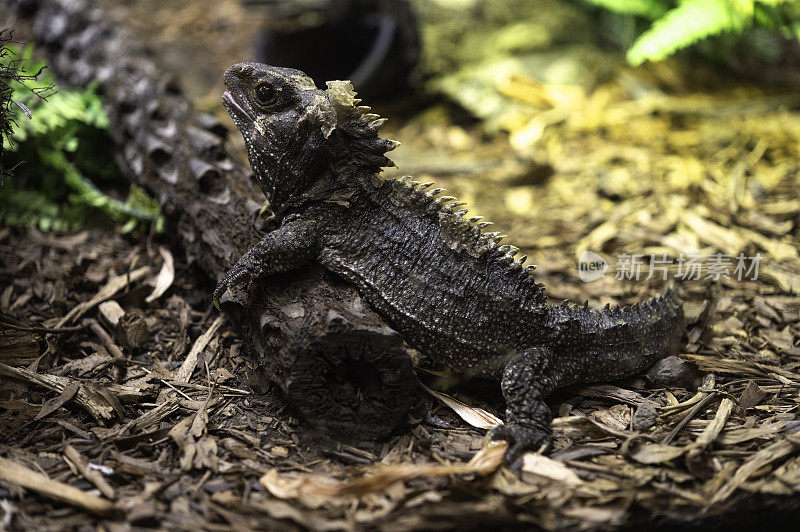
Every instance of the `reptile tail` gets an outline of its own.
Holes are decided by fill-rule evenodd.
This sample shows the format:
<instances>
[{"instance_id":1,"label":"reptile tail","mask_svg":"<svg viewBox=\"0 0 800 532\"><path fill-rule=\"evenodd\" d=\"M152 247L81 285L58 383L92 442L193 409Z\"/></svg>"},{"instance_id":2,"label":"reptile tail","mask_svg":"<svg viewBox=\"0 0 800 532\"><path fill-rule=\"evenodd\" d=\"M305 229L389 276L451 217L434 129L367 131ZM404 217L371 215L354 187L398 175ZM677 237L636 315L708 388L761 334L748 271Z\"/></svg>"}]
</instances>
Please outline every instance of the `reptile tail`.
<instances>
[{"instance_id":1,"label":"reptile tail","mask_svg":"<svg viewBox=\"0 0 800 532\"><path fill-rule=\"evenodd\" d=\"M629 306L606 307L602 309L590 309L583 307L554 307L568 311L568 328L578 327L575 335L565 335L566 338L580 338L579 342L564 346L568 355L576 358L578 370L574 376L567 376L568 380L586 382L623 378L643 371L662 358L678 353L683 344L682 339L685 325L682 302L672 282L663 293L648 300Z\"/></svg>"}]
</instances>

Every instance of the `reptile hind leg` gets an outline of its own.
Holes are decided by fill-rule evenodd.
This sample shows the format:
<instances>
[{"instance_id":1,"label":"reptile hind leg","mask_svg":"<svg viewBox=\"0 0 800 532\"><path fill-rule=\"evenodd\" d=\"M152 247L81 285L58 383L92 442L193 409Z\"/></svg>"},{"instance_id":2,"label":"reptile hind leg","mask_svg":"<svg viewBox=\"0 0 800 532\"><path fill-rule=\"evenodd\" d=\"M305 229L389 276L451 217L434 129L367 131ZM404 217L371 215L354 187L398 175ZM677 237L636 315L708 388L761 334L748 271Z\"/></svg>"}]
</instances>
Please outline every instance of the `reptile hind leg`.
<instances>
[{"instance_id":1,"label":"reptile hind leg","mask_svg":"<svg viewBox=\"0 0 800 532\"><path fill-rule=\"evenodd\" d=\"M502 374L501 389L507 405L506 414L506 423L493 429L488 435L493 439L506 440L511 445L505 459L510 463L515 460L525 450L536 450L550 445L552 436L552 413L544 401L545 397L561 384L563 372L554 368L555 353L547 347L537 347L525 350L507 365Z\"/></svg>"}]
</instances>

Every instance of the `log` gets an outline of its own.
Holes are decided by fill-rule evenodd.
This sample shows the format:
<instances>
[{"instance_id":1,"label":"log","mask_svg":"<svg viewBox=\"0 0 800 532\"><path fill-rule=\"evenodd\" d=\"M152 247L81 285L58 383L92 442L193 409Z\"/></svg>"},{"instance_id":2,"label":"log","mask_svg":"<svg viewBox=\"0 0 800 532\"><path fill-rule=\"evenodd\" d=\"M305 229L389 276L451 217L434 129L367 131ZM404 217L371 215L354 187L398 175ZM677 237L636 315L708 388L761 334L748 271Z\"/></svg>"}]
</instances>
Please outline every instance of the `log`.
<instances>
[{"instance_id":1,"label":"log","mask_svg":"<svg viewBox=\"0 0 800 532\"><path fill-rule=\"evenodd\" d=\"M213 115L198 113L169 73L162 71L145 44L135 40L122 22L111 19L102 9L84 0L9 0L0 10L0 18L28 25L34 42L47 54L51 70L62 85L85 86L97 79L108 115L118 163L125 177L157 198L167 219L170 237L185 253L187 262L195 264L214 282L269 228L265 218L259 215L264 198L251 181L249 168L231 156L225 146L227 130ZM399 337L364 301L353 287L316 266L265 280L250 294L238 294L222 303L254 357L256 367L281 388L301 418L340 437L381 437L405 419L417 388L409 351Z\"/></svg>"}]
</instances>

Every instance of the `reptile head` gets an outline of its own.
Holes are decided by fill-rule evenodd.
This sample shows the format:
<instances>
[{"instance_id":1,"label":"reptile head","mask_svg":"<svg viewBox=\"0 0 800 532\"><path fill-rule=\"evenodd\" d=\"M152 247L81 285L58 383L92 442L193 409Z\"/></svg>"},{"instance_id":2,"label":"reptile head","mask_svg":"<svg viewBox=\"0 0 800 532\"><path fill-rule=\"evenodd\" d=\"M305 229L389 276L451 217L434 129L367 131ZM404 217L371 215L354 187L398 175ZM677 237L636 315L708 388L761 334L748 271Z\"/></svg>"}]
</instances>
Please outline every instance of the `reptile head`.
<instances>
[{"instance_id":1,"label":"reptile head","mask_svg":"<svg viewBox=\"0 0 800 532\"><path fill-rule=\"evenodd\" d=\"M254 175L276 214L281 214L289 204L313 196L314 184L325 179L335 179L365 170L371 173L378 173L381 167L394 164L383 154L397 146L397 142L377 137L377 130L384 120L368 112L369 108L361 106L349 81L332 81L327 83L327 89L318 89L313 80L300 71L257 63L239 63L229 68L222 78L229 89L223 95L223 102L243 136Z\"/></svg>"}]
</instances>

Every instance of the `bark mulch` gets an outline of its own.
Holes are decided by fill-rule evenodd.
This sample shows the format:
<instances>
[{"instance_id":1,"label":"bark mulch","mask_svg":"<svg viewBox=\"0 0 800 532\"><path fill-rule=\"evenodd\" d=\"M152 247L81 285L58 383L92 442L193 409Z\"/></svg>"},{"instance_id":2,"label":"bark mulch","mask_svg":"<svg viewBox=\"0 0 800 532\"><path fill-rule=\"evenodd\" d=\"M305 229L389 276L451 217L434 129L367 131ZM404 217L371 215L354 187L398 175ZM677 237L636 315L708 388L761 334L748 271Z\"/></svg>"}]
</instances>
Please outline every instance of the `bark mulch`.
<instances>
[{"instance_id":1,"label":"bark mulch","mask_svg":"<svg viewBox=\"0 0 800 532\"><path fill-rule=\"evenodd\" d=\"M566 298L595 305L633 302L662 290L665 278L676 278L687 305L687 343L679 358L648 374L619 382L572 387L553 396L555 446L549 455L528 454L512 471L499 465L502 446L485 446L485 432L503 412L497 384L459 382L438 371L419 370L422 382L449 395L432 395L423 389L406 422L381 441L343 441L302 425L276 389L255 372L253 360L226 321L209 304L213 282L168 247L169 237L139 233L123 236L113 227L90 227L78 233L45 234L32 230L0 230L0 529L305 529L321 530L478 528L487 526L556 529L667 527L737 528L774 525L798 517L800 482L800 259L798 255L800 208L800 101L792 91L772 92L730 80L700 89L679 82L672 67L656 67L571 95L565 108L547 87L556 120L543 125L533 145L510 144L505 137L485 138L478 124L456 122L442 105L387 124L387 135L405 142L395 157L402 171L416 165L417 179L433 178L502 228L540 266L539 275L555 302ZM590 251L609 263L605 277L582 283L575 262ZM514 97L541 105L542 85L525 82L515 87Z\"/></svg>"}]
</instances>

